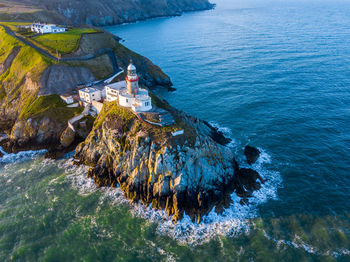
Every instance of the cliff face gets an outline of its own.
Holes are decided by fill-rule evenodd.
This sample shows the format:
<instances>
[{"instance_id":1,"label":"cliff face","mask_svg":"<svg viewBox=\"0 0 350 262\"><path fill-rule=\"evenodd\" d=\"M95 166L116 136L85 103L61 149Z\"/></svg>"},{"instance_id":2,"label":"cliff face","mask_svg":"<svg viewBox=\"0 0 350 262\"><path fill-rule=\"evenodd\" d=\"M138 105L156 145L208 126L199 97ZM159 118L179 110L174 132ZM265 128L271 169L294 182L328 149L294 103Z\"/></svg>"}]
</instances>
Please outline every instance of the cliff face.
<instances>
[{"instance_id":1,"label":"cliff face","mask_svg":"<svg viewBox=\"0 0 350 262\"><path fill-rule=\"evenodd\" d=\"M177 122L174 127L156 127L143 123L130 112L112 103L106 105L95 123L95 127L86 140L76 148L75 157L84 163L92 166L89 173L98 186L120 186L125 193L126 197L136 202L140 201L147 207L150 203L153 208L166 210L172 216L175 221L182 218L184 212L194 220L200 221L202 216L206 214L216 205L218 211L230 202L230 194L235 190L245 198L249 193L244 190L238 179L240 173L230 149L219 143L227 141L222 134L205 122L187 115L174 109L170 109ZM258 189L257 177L252 177L248 173L246 182L255 185L251 190ZM181 128L185 134L173 137L172 132Z\"/></svg>"},{"instance_id":2,"label":"cliff face","mask_svg":"<svg viewBox=\"0 0 350 262\"><path fill-rule=\"evenodd\" d=\"M17 151L18 148L22 149L25 148L31 148L38 146L48 145L52 143L56 145L59 140L59 136L65 127L65 123L61 123L58 121L51 120L49 117L45 117L41 119L35 119L31 118L23 120L18 120L12 128L10 137L12 142L8 144L6 149L9 151Z\"/></svg>"},{"instance_id":3,"label":"cliff face","mask_svg":"<svg viewBox=\"0 0 350 262\"><path fill-rule=\"evenodd\" d=\"M43 105L37 102L45 102L46 100L38 100L42 95L63 94L69 93L76 88L76 84L90 82L96 79L99 71L104 71L104 67L100 63L100 57L90 60L74 62L64 62L58 63L49 59L29 46L9 35L0 26L0 132L6 132L11 134L12 141L9 148L21 147L26 145L41 146L60 142L60 135L67 125L67 120L72 116L72 112L66 111L66 105L62 105L58 95L51 103ZM94 53L107 48L115 52L116 67L126 68L131 58L139 66L141 74L141 82L151 88L160 85L167 87L171 86L170 78L158 67L146 58L133 52L117 42L112 35L105 33L100 33L89 35L83 35L77 53L70 56L82 56ZM107 57L104 61L112 68L111 60ZM54 113L55 107L62 108L59 112ZM60 115L60 112L66 112L66 115ZM48 102L52 97L47 97ZM111 70L108 75L113 74Z\"/></svg>"},{"instance_id":4,"label":"cliff face","mask_svg":"<svg viewBox=\"0 0 350 262\"><path fill-rule=\"evenodd\" d=\"M128 22L133 22L155 17L180 15L182 13L186 11L192 11L210 9L214 6L206 0L141 0L134 1L126 0L91 0L81 1L77 0L73 1L65 0L17 0L16 2L41 9L45 11L55 13L64 18L65 22L76 24L89 24L99 26L118 24ZM40 11L38 17L45 18L45 12ZM45 19L49 20L50 20L52 14Z\"/></svg>"}]
</instances>

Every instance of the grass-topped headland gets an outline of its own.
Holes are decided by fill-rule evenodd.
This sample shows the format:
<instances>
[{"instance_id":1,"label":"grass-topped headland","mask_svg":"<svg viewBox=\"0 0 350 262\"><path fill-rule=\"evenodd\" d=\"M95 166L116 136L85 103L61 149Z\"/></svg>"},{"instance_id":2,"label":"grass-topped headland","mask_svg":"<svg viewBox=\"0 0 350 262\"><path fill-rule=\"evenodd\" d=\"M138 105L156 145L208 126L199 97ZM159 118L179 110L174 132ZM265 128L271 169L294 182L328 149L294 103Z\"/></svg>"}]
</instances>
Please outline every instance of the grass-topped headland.
<instances>
[{"instance_id":1,"label":"grass-topped headland","mask_svg":"<svg viewBox=\"0 0 350 262\"><path fill-rule=\"evenodd\" d=\"M103 124L106 123L106 128L117 129L126 132L129 137L134 137L141 130L149 136L153 141L158 142L168 140L169 143L176 145L177 143L182 144L186 141L191 145L195 144L196 134L195 129L191 126L175 111L171 111L177 123L169 126L162 126L152 125L138 119L136 115L130 109L119 106L115 101L113 102L105 102L102 110L96 119L94 125L94 129L102 128ZM170 105L163 101L158 97L152 94L152 98L156 101L158 105L162 105L163 110L164 108L171 109ZM172 137L172 132L182 129L184 130L184 136Z\"/></svg>"},{"instance_id":2,"label":"grass-topped headland","mask_svg":"<svg viewBox=\"0 0 350 262\"><path fill-rule=\"evenodd\" d=\"M36 42L45 47L51 52L58 52L63 55L71 53L77 50L79 46L79 44L82 34L93 33L99 32L97 30L90 28L73 28L66 32L53 34L45 34L33 37L32 39Z\"/></svg>"},{"instance_id":3,"label":"grass-topped headland","mask_svg":"<svg viewBox=\"0 0 350 262\"><path fill-rule=\"evenodd\" d=\"M0 64L4 65L3 71L0 75L0 104L2 104L2 108L12 107L16 107L16 111L19 112L33 101L37 94L42 73L46 68L52 64L52 61L39 53L34 49L24 44L15 38L7 34L5 30L1 26L0 31ZM13 52L15 48L19 49L18 53Z\"/></svg>"},{"instance_id":4,"label":"grass-topped headland","mask_svg":"<svg viewBox=\"0 0 350 262\"><path fill-rule=\"evenodd\" d=\"M82 112L83 108L79 107L78 108L74 108L67 107L66 103L62 101L59 95L50 95L46 96L40 96L31 104L22 111L20 115L20 119L37 118L48 117L57 121L62 122L66 121Z\"/></svg>"}]
</instances>

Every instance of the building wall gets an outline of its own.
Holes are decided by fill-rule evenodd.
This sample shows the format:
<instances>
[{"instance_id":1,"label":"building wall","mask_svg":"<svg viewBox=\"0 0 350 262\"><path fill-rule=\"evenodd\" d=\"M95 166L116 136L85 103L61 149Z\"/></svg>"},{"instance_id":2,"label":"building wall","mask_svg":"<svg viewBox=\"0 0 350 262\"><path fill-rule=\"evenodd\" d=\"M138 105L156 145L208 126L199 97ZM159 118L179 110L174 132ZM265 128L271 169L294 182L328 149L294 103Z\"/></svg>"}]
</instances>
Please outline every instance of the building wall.
<instances>
[{"instance_id":1,"label":"building wall","mask_svg":"<svg viewBox=\"0 0 350 262\"><path fill-rule=\"evenodd\" d=\"M137 102L138 106L132 106L132 110L136 111L137 112L144 112L148 111L152 109L152 106L151 99L147 99L149 100L139 101Z\"/></svg>"},{"instance_id":2,"label":"building wall","mask_svg":"<svg viewBox=\"0 0 350 262\"><path fill-rule=\"evenodd\" d=\"M101 99L101 92L99 91L95 91L97 92L90 93L90 103L93 101L100 101Z\"/></svg>"},{"instance_id":3,"label":"building wall","mask_svg":"<svg viewBox=\"0 0 350 262\"><path fill-rule=\"evenodd\" d=\"M92 103L92 107L95 111L96 109L96 111L98 115L101 111L103 107L103 103L97 101L93 101Z\"/></svg>"},{"instance_id":4,"label":"building wall","mask_svg":"<svg viewBox=\"0 0 350 262\"><path fill-rule=\"evenodd\" d=\"M61 96L61 99L68 104L70 104L74 102L73 98L71 96L67 97Z\"/></svg>"},{"instance_id":5,"label":"building wall","mask_svg":"<svg viewBox=\"0 0 350 262\"><path fill-rule=\"evenodd\" d=\"M92 92L91 93L85 92L81 90L79 92L80 99L85 102L90 103L92 103L92 101L100 101L101 99L101 93L100 91Z\"/></svg>"},{"instance_id":6,"label":"building wall","mask_svg":"<svg viewBox=\"0 0 350 262\"><path fill-rule=\"evenodd\" d=\"M132 103L133 105L134 99L135 98L131 98L125 97L120 94L119 95L119 104L122 106L127 107L131 107Z\"/></svg>"},{"instance_id":7,"label":"building wall","mask_svg":"<svg viewBox=\"0 0 350 262\"><path fill-rule=\"evenodd\" d=\"M108 102L115 101L118 99L119 93L118 91L111 88L107 86L106 87L106 99Z\"/></svg>"}]
</instances>

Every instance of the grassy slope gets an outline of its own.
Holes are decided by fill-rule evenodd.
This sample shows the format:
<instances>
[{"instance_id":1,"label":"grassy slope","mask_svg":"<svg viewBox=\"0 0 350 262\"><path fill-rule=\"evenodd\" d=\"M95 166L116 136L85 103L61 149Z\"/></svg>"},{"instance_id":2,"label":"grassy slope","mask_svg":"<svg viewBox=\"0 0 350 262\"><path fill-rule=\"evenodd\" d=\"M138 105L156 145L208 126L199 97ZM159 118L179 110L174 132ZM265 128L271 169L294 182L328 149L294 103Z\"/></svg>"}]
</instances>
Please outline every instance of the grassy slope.
<instances>
[{"instance_id":1,"label":"grassy slope","mask_svg":"<svg viewBox=\"0 0 350 262\"><path fill-rule=\"evenodd\" d=\"M85 67L89 69L95 77L97 79L103 79L108 77L112 75L113 71L113 67L109 58L108 55L103 55L96 58L90 60L84 61L73 61L67 62L65 63L69 66L78 67Z\"/></svg>"},{"instance_id":2,"label":"grassy slope","mask_svg":"<svg viewBox=\"0 0 350 262\"><path fill-rule=\"evenodd\" d=\"M102 110L98 116L94 124L94 129L101 127L106 120L111 119L118 122L118 125L123 126L128 126L129 130L124 131L128 131L128 135L132 137L140 130L145 131L151 138L154 141L160 142L166 140L170 143L174 145L181 144L186 140L192 145L194 144L197 135L195 130L190 126L186 123L174 112L175 116L176 124L170 126L162 127L151 125L140 121L133 112L129 109L124 108L120 106L115 102L111 102L109 103L105 103ZM159 107L169 110L171 106L152 95L152 101L156 103ZM172 137L171 133L180 129L184 129L185 132L184 136Z\"/></svg>"},{"instance_id":3,"label":"grassy slope","mask_svg":"<svg viewBox=\"0 0 350 262\"><path fill-rule=\"evenodd\" d=\"M35 37L33 39L42 46L46 47L50 52L56 52L56 49L59 53L64 54L68 54L77 50L79 45L79 41L82 33L90 33L97 32L96 30L87 28L83 29L80 29L76 28L74 29L63 33L51 34L46 34Z\"/></svg>"},{"instance_id":4,"label":"grassy slope","mask_svg":"<svg viewBox=\"0 0 350 262\"><path fill-rule=\"evenodd\" d=\"M23 44L11 36L7 35L4 29L0 27L0 63L3 63L16 45L22 47L19 53L13 61L9 69L0 76L0 91L2 94L0 102L5 103L5 107L11 107L15 106L18 112L30 104L35 98L37 94L39 85L38 86L42 73L52 62L48 59L44 57L30 47ZM37 83L37 88L33 87L22 88L26 75L30 78L33 83Z\"/></svg>"},{"instance_id":5,"label":"grassy slope","mask_svg":"<svg viewBox=\"0 0 350 262\"><path fill-rule=\"evenodd\" d=\"M54 119L60 122L66 121L82 112L83 108L68 108L66 103L62 101L59 95L49 95L47 96L41 96L36 99L31 105L26 108L21 112L20 119L37 118L41 118L45 116L50 117L48 118Z\"/></svg>"},{"instance_id":6,"label":"grassy slope","mask_svg":"<svg viewBox=\"0 0 350 262\"><path fill-rule=\"evenodd\" d=\"M12 31L17 32L21 30L21 29L16 26L21 25L31 25L31 23L19 22L1 22L1 24L5 25L11 29Z\"/></svg>"}]
</instances>

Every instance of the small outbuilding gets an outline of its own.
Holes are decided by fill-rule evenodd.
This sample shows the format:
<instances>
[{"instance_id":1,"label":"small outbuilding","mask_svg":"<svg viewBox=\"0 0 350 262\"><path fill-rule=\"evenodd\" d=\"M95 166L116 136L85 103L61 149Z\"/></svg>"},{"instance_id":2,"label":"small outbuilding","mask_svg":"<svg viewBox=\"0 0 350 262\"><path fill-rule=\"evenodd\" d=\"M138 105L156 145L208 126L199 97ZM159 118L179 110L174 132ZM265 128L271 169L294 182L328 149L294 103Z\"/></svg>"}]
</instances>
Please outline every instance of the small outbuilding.
<instances>
[{"instance_id":1,"label":"small outbuilding","mask_svg":"<svg viewBox=\"0 0 350 262\"><path fill-rule=\"evenodd\" d=\"M72 96L70 95L61 95L60 97L65 103L70 104L74 103L74 100Z\"/></svg>"}]
</instances>

